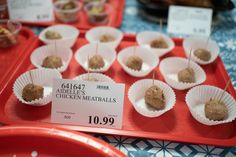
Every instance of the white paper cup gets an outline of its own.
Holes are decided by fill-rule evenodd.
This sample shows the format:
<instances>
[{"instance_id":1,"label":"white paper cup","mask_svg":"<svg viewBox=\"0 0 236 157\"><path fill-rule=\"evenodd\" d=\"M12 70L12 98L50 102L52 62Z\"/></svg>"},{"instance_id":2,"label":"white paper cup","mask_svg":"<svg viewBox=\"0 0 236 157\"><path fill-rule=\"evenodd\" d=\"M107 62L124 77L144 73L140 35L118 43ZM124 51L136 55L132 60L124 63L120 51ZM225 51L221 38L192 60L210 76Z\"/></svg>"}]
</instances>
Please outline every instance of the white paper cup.
<instances>
[{"instance_id":1,"label":"white paper cup","mask_svg":"<svg viewBox=\"0 0 236 157\"><path fill-rule=\"evenodd\" d=\"M87 73L83 74L82 74L74 78L74 80L86 80L87 82L88 78L95 78L97 81L102 82L108 82L115 83L115 81L109 77L103 74L97 73L88 73L90 74Z\"/></svg>"},{"instance_id":2,"label":"white paper cup","mask_svg":"<svg viewBox=\"0 0 236 157\"><path fill-rule=\"evenodd\" d=\"M188 67L188 60L184 58L178 57L169 57L167 58L162 60L159 67L160 69L160 71L164 78L167 83L172 87L176 89L181 90L187 89L200 84L204 82L206 79L206 75L203 69L197 64L191 61L190 62L190 69L191 67L194 71L195 75L195 83L189 83L179 82L178 79L178 72Z\"/></svg>"},{"instance_id":3,"label":"white paper cup","mask_svg":"<svg viewBox=\"0 0 236 157\"><path fill-rule=\"evenodd\" d=\"M89 71L92 72L106 72L111 66L115 60L116 56L116 51L113 49L107 46L98 44L98 50L97 54L103 57L105 63L104 67L103 67L99 69L93 69L89 68ZM87 71L88 71L88 57L90 57L90 58L96 54L96 50L97 44L93 43L91 43L83 46L79 49L76 51L75 56L76 61Z\"/></svg>"},{"instance_id":4,"label":"white paper cup","mask_svg":"<svg viewBox=\"0 0 236 157\"><path fill-rule=\"evenodd\" d=\"M206 85L199 85L201 86L197 86L188 91L185 100L192 115L197 121L203 124L208 125L216 125L231 122L236 118L236 103L234 99L229 93L227 93L226 91L221 100L226 104L228 111L228 117L224 120L220 121L216 121L208 119L205 115L205 109L204 111L205 103L208 101L212 98L215 99L219 100L224 90L221 89L217 87Z\"/></svg>"},{"instance_id":5,"label":"white paper cup","mask_svg":"<svg viewBox=\"0 0 236 157\"><path fill-rule=\"evenodd\" d=\"M123 33L119 30L115 28L107 26L98 26L100 27L95 27L91 29L87 32L85 36L87 40L91 43L97 43L105 45L110 47L116 49L120 43L123 37ZM110 35L114 37L115 39L114 41L106 42L100 42L100 38L104 35Z\"/></svg>"},{"instance_id":6,"label":"white paper cup","mask_svg":"<svg viewBox=\"0 0 236 157\"><path fill-rule=\"evenodd\" d=\"M165 97L165 102L166 100L165 107L165 108L161 110L156 110L151 107L149 107L145 102L145 98L144 100L146 90L152 86L153 84L153 80L151 79L144 79L136 82L130 87L128 93L128 97L130 101L134 107L137 112L144 116L149 117L157 117L172 109L174 107L176 100L176 96L174 92L171 87L170 87L165 83L161 81L156 80L154 81L154 85L156 85L162 90Z\"/></svg>"},{"instance_id":7,"label":"white paper cup","mask_svg":"<svg viewBox=\"0 0 236 157\"><path fill-rule=\"evenodd\" d=\"M13 86L13 92L15 96L16 96L18 100L25 104L35 106L42 106L48 104L52 99L52 87L53 79L57 79L62 78L61 74L56 70L50 69L33 69L35 70L30 70L33 81L34 84L42 86L44 89L44 94L43 98L42 98L35 100L29 102L24 100L22 97L22 93L23 89L27 84L32 83L30 75L30 72L28 71L19 76L16 80Z\"/></svg>"},{"instance_id":8,"label":"white paper cup","mask_svg":"<svg viewBox=\"0 0 236 157\"><path fill-rule=\"evenodd\" d=\"M39 39L45 44L55 44L55 40L57 43L57 45L61 45L67 47L72 47L75 43L79 34L80 33L78 29L72 26L64 24L61 24L57 25L51 26L43 30L39 35ZM48 30L53 31L55 31L61 34L62 38L60 39L53 40L51 39L47 39L45 36L45 34Z\"/></svg>"},{"instance_id":9,"label":"white paper cup","mask_svg":"<svg viewBox=\"0 0 236 157\"><path fill-rule=\"evenodd\" d=\"M164 34L158 32L150 31L145 31L140 33L136 36L136 40L138 44L147 48L154 53L159 57L160 57L166 54L172 50L175 46L175 45L172 39ZM168 48L152 48L150 45L153 40L159 39L162 38L163 38L168 45Z\"/></svg>"},{"instance_id":10,"label":"white paper cup","mask_svg":"<svg viewBox=\"0 0 236 157\"><path fill-rule=\"evenodd\" d=\"M159 62L159 58L152 52L146 48L140 46L136 46L136 48L133 47L135 46L131 46L121 50L118 54L117 60L124 70L126 72L130 75L136 77L143 77L147 75L157 66ZM126 66L126 62L129 57L134 55L134 49L136 49L135 54L136 55L140 57L143 61L142 67L140 71L136 70L134 70Z\"/></svg>"},{"instance_id":11,"label":"white paper cup","mask_svg":"<svg viewBox=\"0 0 236 157\"><path fill-rule=\"evenodd\" d=\"M38 68L43 68L45 67L42 67L43 60L48 56L54 55L59 56L62 60L63 65L55 70L58 70L59 72L63 72L67 69L70 62L72 58L73 53L71 49L67 47L65 47L57 44L55 45L48 45L42 46L38 48L33 51L30 58L33 65ZM44 68L46 69L48 69L48 68Z\"/></svg>"},{"instance_id":12,"label":"white paper cup","mask_svg":"<svg viewBox=\"0 0 236 157\"><path fill-rule=\"evenodd\" d=\"M192 49L191 59L199 64L204 65L209 64L215 61L218 55L219 55L219 51L220 51L219 47L216 42L210 39L209 40L207 45L207 43L208 37L187 37L189 38L185 38L183 42L183 45L185 53L186 56L189 57L191 49ZM208 50L211 54L211 57L209 61L204 61L195 56L193 52L197 49L198 49L201 48Z\"/></svg>"}]
</instances>

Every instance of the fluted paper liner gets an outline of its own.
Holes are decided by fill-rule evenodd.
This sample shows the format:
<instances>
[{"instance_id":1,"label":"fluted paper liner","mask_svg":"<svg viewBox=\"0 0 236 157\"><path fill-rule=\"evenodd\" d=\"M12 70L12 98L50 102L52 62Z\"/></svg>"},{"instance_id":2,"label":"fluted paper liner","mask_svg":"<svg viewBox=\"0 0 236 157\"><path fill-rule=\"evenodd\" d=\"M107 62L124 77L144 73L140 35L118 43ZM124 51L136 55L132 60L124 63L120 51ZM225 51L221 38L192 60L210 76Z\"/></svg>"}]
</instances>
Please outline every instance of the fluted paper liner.
<instances>
[{"instance_id":1,"label":"fluted paper liner","mask_svg":"<svg viewBox=\"0 0 236 157\"><path fill-rule=\"evenodd\" d=\"M172 109L174 107L176 100L176 96L174 92L171 87L170 87L165 83L161 81L156 80L154 81L154 85L156 85L163 91L165 98L166 103L165 104L165 108L161 110L156 110L153 108L148 106L145 102L144 95L145 97L145 91L153 85L153 80L151 79L144 79L136 82L130 87L128 93L128 97L133 106L137 112L144 116L149 117L157 117Z\"/></svg>"},{"instance_id":2,"label":"fluted paper liner","mask_svg":"<svg viewBox=\"0 0 236 157\"><path fill-rule=\"evenodd\" d=\"M208 85L199 85L201 86L197 86L188 91L188 92L185 99L187 105L193 117L199 122L206 125L216 125L231 122L236 118L236 103L234 99L229 93L225 92L221 100L222 101L226 104L228 111L228 117L224 120L220 121L216 121L208 119L205 115L205 111L204 109L205 103L211 99L211 98L219 100L224 90L220 89L220 88Z\"/></svg>"},{"instance_id":3,"label":"fluted paper liner","mask_svg":"<svg viewBox=\"0 0 236 157\"><path fill-rule=\"evenodd\" d=\"M181 90L187 89L193 87L202 83L206 80L206 75L203 69L197 64L192 61L190 61L190 69L191 67L194 71L195 75L195 83L189 83L179 82L178 77L178 72L188 67L188 60L184 58L178 57L169 57L167 58L162 60L160 64L160 71L164 78L167 83L172 87L176 89Z\"/></svg>"},{"instance_id":4,"label":"fluted paper liner","mask_svg":"<svg viewBox=\"0 0 236 157\"><path fill-rule=\"evenodd\" d=\"M43 43L48 44L55 44L55 40L57 43L57 45L63 45L65 47L72 47L75 43L80 32L78 29L72 26L63 24L57 24L59 25L54 25L49 27L45 29L39 34L39 38ZM53 31L55 31L61 34L62 38L60 39L47 39L45 36L45 34L48 30Z\"/></svg>"},{"instance_id":5,"label":"fluted paper liner","mask_svg":"<svg viewBox=\"0 0 236 157\"><path fill-rule=\"evenodd\" d=\"M97 73L84 73L86 74L82 74L74 78L74 80L87 80L89 76L89 78L94 78L101 82L108 82L115 83L115 81L109 77L103 74Z\"/></svg>"},{"instance_id":6,"label":"fluted paper liner","mask_svg":"<svg viewBox=\"0 0 236 157\"><path fill-rule=\"evenodd\" d=\"M30 72L28 71L19 76L16 80L13 86L13 92L15 96L16 96L18 100L25 104L35 106L42 106L48 104L52 99L52 87L53 79L57 79L62 78L61 74L56 70L50 69L33 69L35 70L31 70L31 75L33 80L33 84L42 86L44 89L44 97L39 99L34 100L29 102L24 100L22 97L22 93L23 89L27 84L32 83L30 75Z\"/></svg>"},{"instance_id":7,"label":"fluted paper liner","mask_svg":"<svg viewBox=\"0 0 236 157\"><path fill-rule=\"evenodd\" d=\"M123 33L119 30L115 28L107 26L98 26L100 27L95 27L91 29L87 32L85 36L87 40L91 43L97 43L108 46L114 49L116 49L120 43L123 37ZM114 37L115 39L114 41L104 42L100 42L100 38L104 35L110 35Z\"/></svg>"},{"instance_id":8,"label":"fluted paper liner","mask_svg":"<svg viewBox=\"0 0 236 157\"><path fill-rule=\"evenodd\" d=\"M146 48L139 46L136 47L136 50L134 54L134 46L132 46L127 48L126 48L120 51L118 54L117 60L124 70L126 72L130 75L136 77L143 77L147 75L157 66L159 62L159 58L152 52L150 51ZM126 66L126 62L129 57L134 55L139 56L143 61L142 67L140 71L136 70L134 70Z\"/></svg>"},{"instance_id":9,"label":"fluted paper liner","mask_svg":"<svg viewBox=\"0 0 236 157\"><path fill-rule=\"evenodd\" d=\"M92 72L106 72L111 66L115 60L116 58L116 51L113 49L105 45L98 44L98 50L97 55L99 55L103 57L105 63L104 67L103 67L99 69L95 69L89 68L89 71ZM93 43L91 43L83 46L79 49L76 51L75 56L76 61L87 71L88 71L88 55L90 58L93 57L96 53L96 48L97 44Z\"/></svg>"},{"instance_id":10,"label":"fluted paper liner","mask_svg":"<svg viewBox=\"0 0 236 157\"><path fill-rule=\"evenodd\" d=\"M55 44L57 45L48 45L42 46L38 48L33 51L30 58L33 65L38 68L44 68L46 67L42 67L43 60L48 56L54 55L59 56L62 60L63 65L60 67L55 69L59 71L59 72L63 72L67 69L70 62L72 58L73 53L71 49L67 47L65 47L61 45ZM47 67L46 69L48 69Z\"/></svg>"},{"instance_id":11,"label":"fluted paper liner","mask_svg":"<svg viewBox=\"0 0 236 157\"><path fill-rule=\"evenodd\" d=\"M147 48L154 53L159 57L160 57L166 54L172 50L175 46L175 45L172 39L166 35L158 32L150 31L145 31L140 33L139 33L136 38L136 40L138 44ZM163 38L166 43L168 44L168 48L152 48L150 45L153 40L159 39L162 38Z\"/></svg>"},{"instance_id":12,"label":"fluted paper liner","mask_svg":"<svg viewBox=\"0 0 236 157\"><path fill-rule=\"evenodd\" d=\"M186 56L189 57L191 49L192 49L192 52L191 59L199 64L204 65L209 64L215 61L218 55L219 55L219 51L220 51L219 47L216 42L210 39L209 40L207 45L207 43L208 37L187 37L189 38L185 38L183 42L183 45L185 53ZM200 48L206 49L211 53L211 57L209 61L204 61L195 56L193 52L197 49L199 49Z\"/></svg>"}]
</instances>

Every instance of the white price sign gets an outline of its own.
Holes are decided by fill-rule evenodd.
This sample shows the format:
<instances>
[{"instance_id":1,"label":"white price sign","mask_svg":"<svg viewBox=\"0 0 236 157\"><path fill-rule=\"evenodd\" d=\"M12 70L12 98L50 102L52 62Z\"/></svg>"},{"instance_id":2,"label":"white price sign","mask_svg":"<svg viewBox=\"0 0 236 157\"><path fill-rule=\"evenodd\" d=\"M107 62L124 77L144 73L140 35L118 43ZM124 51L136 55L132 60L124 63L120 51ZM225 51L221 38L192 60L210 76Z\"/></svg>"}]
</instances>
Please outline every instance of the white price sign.
<instances>
[{"instance_id":1,"label":"white price sign","mask_svg":"<svg viewBox=\"0 0 236 157\"><path fill-rule=\"evenodd\" d=\"M103 82L87 81L70 80L62 79L58 79L53 81L53 94L52 103L51 118L51 122L56 123L69 124L89 126L92 126L108 128L116 128L121 129L122 125L124 96L125 84L119 84Z\"/></svg>"},{"instance_id":2,"label":"white price sign","mask_svg":"<svg viewBox=\"0 0 236 157\"><path fill-rule=\"evenodd\" d=\"M15 20L25 21L30 22L49 22L54 20L53 7L53 5L52 0L7 0L9 13L10 19Z\"/></svg>"},{"instance_id":3,"label":"white price sign","mask_svg":"<svg viewBox=\"0 0 236 157\"><path fill-rule=\"evenodd\" d=\"M211 31L212 13L212 9L199 8L193 7L192 7L172 6L170 6L169 9L168 18L168 22L167 31L170 33L181 34L194 35L209 36Z\"/></svg>"}]
</instances>

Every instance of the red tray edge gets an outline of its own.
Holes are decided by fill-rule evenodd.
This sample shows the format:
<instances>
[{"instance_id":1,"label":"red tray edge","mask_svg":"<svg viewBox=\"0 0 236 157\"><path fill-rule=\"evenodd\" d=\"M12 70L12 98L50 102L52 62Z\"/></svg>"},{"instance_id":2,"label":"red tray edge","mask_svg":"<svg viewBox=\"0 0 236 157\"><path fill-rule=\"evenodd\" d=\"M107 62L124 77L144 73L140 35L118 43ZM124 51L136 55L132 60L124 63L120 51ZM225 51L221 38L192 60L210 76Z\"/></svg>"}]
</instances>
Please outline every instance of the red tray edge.
<instances>
[{"instance_id":1,"label":"red tray edge","mask_svg":"<svg viewBox=\"0 0 236 157\"><path fill-rule=\"evenodd\" d=\"M13 66L12 64L12 66L6 74L2 76L3 78L1 83L0 84L0 94L2 89L3 91L4 87L4 83L5 85L7 84L9 83L5 83L3 82L8 82L9 78L11 78L11 74L12 76L16 70L14 67L18 67L15 65L17 65L21 62L23 61L20 59L22 56L23 58L25 54L23 52L20 57L19 55L19 59ZM27 45L29 45L31 45L31 43L38 38L36 36L31 29L26 27L22 27L21 32L24 33L28 33L29 37L29 38L26 44L28 44L26 45L24 45L24 47L20 50L23 51L27 51L28 46L27 48ZM33 46L33 43L32 45Z\"/></svg>"},{"instance_id":2,"label":"red tray edge","mask_svg":"<svg viewBox=\"0 0 236 157\"><path fill-rule=\"evenodd\" d=\"M97 134L112 135L125 136L129 137L138 138L152 139L159 140L166 140L171 141L188 143L195 144L204 144L216 146L225 147L231 147L236 145L236 137L231 138L230 140L228 139L216 139L202 138L204 137L199 138L195 138L188 136L182 136L181 134L181 140L180 138L175 136L176 135L165 135L157 133L152 133L148 132L144 133L143 131L139 131L133 132L134 131L116 129L100 128L93 128L81 126L72 125L70 126L64 124L46 123L44 123L51 126L77 131L85 132L94 134L99 133ZM20 126L21 125L27 125L31 124L32 125L42 125L42 123L40 122L25 122L19 121ZM12 121L8 120L4 122L6 122L10 125L17 125Z\"/></svg>"},{"instance_id":3,"label":"red tray edge","mask_svg":"<svg viewBox=\"0 0 236 157\"><path fill-rule=\"evenodd\" d=\"M10 136L18 136L31 135L35 136L39 134L39 135L46 136L50 135L50 136L62 139L66 139L69 140L74 143L81 143L86 145L90 145L93 150L99 150L106 154L109 154L113 156L124 157L125 157L125 154L124 154L113 146L101 140L83 133L73 131L62 128L57 127L53 128L49 125L44 124L46 125L13 125L5 126L0 128L0 137L3 136L9 135ZM27 134L26 135L26 130L31 130L27 132Z\"/></svg>"},{"instance_id":4,"label":"red tray edge","mask_svg":"<svg viewBox=\"0 0 236 157\"><path fill-rule=\"evenodd\" d=\"M112 129L102 128L95 128L79 126L70 126L62 124L52 124L46 123L52 126L74 130L91 133L96 133L114 135L145 138L152 139L167 140L171 141L182 142L198 144L205 144L217 146L223 146L227 147L236 145L236 137L234 137L230 139L212 139L200 137L200 141L197 137L195 141L193 137L191 137L185 136L184 139L182 135L181 139L172 135L165 135L156 133L144 132L139 131L139 132L134 133L133 131L125 130ZM8 125L26 124L39 125L43 123L41 122L19 121L8 120L4 113L1 113L4 111L0 111L0 123L1 122ZM220 71L225 74L223 78L226 83L229 78L230 78L228 74L220 57L219 56L215 62L220 69ZM31 52L37 44L40 41L36 38L27 51L26 55L24 57L24 61L31 53ZM235 98L236 96L236 92L233 86L231 81L228 89ZM14 73L13 73L9 79L9 80L5 85L4 89L0 91L0 95L2 95L4 90L6 87L9 83L12 77L17 73L18 69L15 69ZM132 34L125 34L123 40L128 40L132 39L136 35ZM175 41L176 45L178 45L182 43L183 39L179 38L173 38L174 42ZM80 37L84 37L85 33L85 31L81 31ZM22 60L18 62L23 62L23 60Z\"/></svg>"}]
</instances>

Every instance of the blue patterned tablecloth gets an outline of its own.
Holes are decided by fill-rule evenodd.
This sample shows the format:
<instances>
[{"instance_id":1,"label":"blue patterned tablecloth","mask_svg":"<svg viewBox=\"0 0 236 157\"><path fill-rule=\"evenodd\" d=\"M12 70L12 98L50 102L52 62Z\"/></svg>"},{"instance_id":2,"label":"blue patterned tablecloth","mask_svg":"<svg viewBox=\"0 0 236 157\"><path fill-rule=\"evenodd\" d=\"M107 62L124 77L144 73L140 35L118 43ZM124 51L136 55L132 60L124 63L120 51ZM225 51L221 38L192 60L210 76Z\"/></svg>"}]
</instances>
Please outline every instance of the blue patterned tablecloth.
<instances>
[{"instance_id":1,"label":"blue patterned tablecloth","mask_svg":"<svg viewBox=\"0 0 236 157\"><path fill-rule=\"evenodd\" d=\"M228 148L203 145L198 145L190 144L159 140L151 140L139 138L132 138L120 136L115 136L93 135L109 143L130 157L177 157L181 156L200 157L216 157L220 156L232 157L236 156L236 147L226 147ZM214 21L214 26L217 31L212 35L212 39L218 42L221 50L220 55L224 62L226 68L228 72L235 87L236 87L236 28L236 9L232 10L234 11L221 13L217 17L217 21ZM137 33L146 30L159 30L159 26L155 23L150 22L142 19L138 13L137 5L136 0L126 0L126 5L124 13L124 16L121 28L122 31L130 33ZM166 27L162 30L166 33ZM34 31L40 31L37 27ZM236 0L234 0L235 5L236 4ZM177 36L181 37L180 35Z\"/></svg>"}]
</instances>

